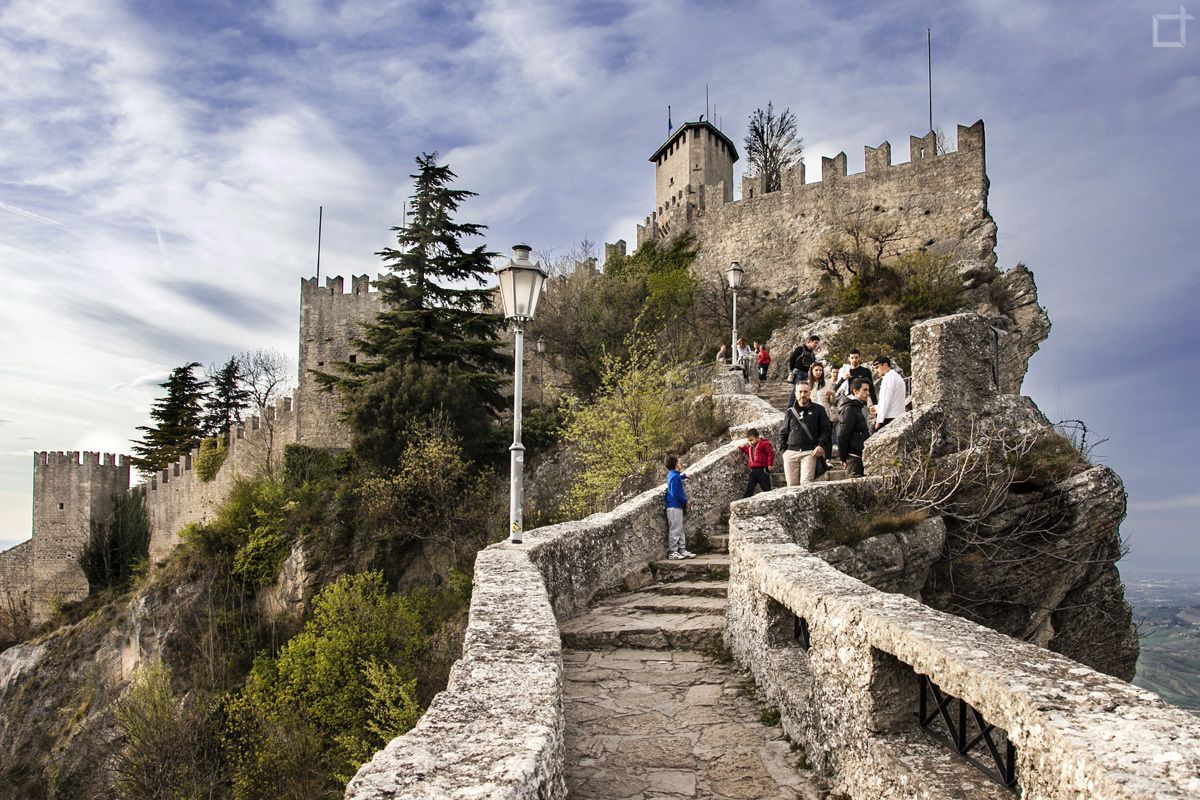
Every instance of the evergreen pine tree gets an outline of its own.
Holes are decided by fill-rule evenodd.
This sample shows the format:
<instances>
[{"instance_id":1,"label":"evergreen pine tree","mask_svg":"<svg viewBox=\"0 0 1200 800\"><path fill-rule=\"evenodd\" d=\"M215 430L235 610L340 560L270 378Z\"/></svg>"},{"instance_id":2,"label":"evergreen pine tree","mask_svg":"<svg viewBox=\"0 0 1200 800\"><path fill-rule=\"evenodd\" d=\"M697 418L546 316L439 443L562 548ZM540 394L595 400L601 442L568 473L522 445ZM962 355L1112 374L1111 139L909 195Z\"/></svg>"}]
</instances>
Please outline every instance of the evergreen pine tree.
<instances>
[{"instance_id":1,"label":"evergreen pine tree","mask_svg":"<svg viewBox=\"0 0 1200 800\"><path fill-rule=\"evenodd\" d=\"M163 469L197 446L204 435L204 403L206 396L206 382L192 373L201 364L193 362L173 369L168 380L160 385L168 393L153 404L150 415L155 424L136 428L145 432L141 440L133 442L134 465L145 474Z\"/></svg>"},{"instance_id":2,"label":"evergreen pine tree","mask_svg":"<svg viewBox=\"0 0 1200 800\"><path fill-rule=\"evenodd\" d=\"M444 369L457 365L459 376L488 412L496 412L505 405L499 391L507 361L496 349L503 316L490 310L491 289L485 287L493 273L490 262L495 255L483 245L464 251L462 239L481 235L487 226L455 222L453 216L463 202L476 193L449 186L456 177L447 165L437 164L437 153L418 156L407 226L393 228L398 244L378 252L389 272L376 282L385 309L366 328L356 344L367 358L338 364L339 374L320 376L326 384L336 384L354 394L370 377L381 375L389 366L409 362Z\"/></svg>"},{"instance_id":3,"label":"evergreen pine tree","mask_svg":"<svg viewBox=\"0 0 1200 800\"><path fill-rule=\"evenodd\" d=\"M209 386L209 393L205 407L204 432L206 436L218 436L229 432L233 426L242 422L242 411L249 405L251 398L250 392L244 386L241 365L236 357L232 357L219 369L211 372L208 382Z\"/></svg>"}]
</instances>

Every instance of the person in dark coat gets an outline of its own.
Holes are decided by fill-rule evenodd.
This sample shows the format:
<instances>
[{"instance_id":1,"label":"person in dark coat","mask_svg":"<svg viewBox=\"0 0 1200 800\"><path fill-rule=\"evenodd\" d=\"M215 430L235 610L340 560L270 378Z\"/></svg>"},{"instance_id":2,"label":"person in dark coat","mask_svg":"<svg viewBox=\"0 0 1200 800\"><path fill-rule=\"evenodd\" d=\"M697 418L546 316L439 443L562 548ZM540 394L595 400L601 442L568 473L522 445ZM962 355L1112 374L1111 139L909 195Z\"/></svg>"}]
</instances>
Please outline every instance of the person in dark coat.
<instances>
[{"instance_id":1,"label":"person in dark coat","mask_svg":"<svg viewBox=\"0 0 1200 800\"><path fill-rule=\"evenodd\" d=\"M810 369L816 360L815 352L820 342L820 337L810 333L805 341L796 347L791 353L788 360L789 378L795 383L806 380Z\"/></svg>"},{"instance_id":2,"label":"person in dark coat","mask_svg":"<svg viewBox=\"0 0 1200 800\"><path fill-rule=\"evenodd\" d=\"M794 486L813 481L818 475L818 462L826 458L832 447L830 421L824 407L811 401L811 389L806 381L795 386L796 403L785 414L785 420L779 448L782 454L787 485Z\"/></svg>"},{"instance_id":3,"label":"person in dark coat","mask_svg":"<svg viewBox=\"0 0 1200 800\"><path fill-rule=\"evenodd\" d=\"M864 444L869 435L869 430L866 413L870 382L863 378L856 378L851 381L849 395L840 396L838 400L841 418L838 440L839 452L845 463L848 475L862 477L864 473L862 457Z\"/></svg>"}]
</instances>

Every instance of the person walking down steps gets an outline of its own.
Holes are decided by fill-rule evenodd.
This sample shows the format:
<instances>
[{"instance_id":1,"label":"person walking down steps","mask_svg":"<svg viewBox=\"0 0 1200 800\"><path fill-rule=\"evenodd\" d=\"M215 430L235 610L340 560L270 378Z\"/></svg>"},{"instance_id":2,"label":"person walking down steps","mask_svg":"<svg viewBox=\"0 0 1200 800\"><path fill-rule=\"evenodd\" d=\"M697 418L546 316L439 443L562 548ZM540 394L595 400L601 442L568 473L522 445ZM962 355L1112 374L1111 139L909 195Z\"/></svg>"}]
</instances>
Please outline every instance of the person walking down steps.
<instances>
[{"instance_id":1,"label":"person walking down steps","mask_svg":"<svg viewBox=\"0 0 1200 800\"><path fill-rule=\"evenodd\" d=\"M668 528L668 559L675 560L694 558L696 555L686 550L683 522L689 503L684 486L686 475L679 470L678 458L670 454L665 460L665 465L668 470L666 500L666 513Z\"/></svg>"},{"instance_id":2,"label":"person walking down steps","mask_svg":"<svg viewBox=\"0 0 1200 800\"><path fill-rule=\"evenodd\" d=\"M756 487L760 488L765 492L771 490L771 477L770 470L774 465L774 449L769 441L761 437L757 428L750 428L747 432L747 436L744 444L739 446L739 451L746 456L749 470L749 479L742 498L753 496Z\"/></svg>"},{"instance_id":3,"label":"person walking down steps","mask_svg":"<svg viewBox=\"0 0 1200 800\"><path fill-rule=\"evenodd\" d=\"M795 389L796 403L787 410L780 444L787 486L791 487L813 481L825 471L827 456L831 449L832 430L830 421L824 407L811 401L810 394L811 390L808 383L797 383Z\"/></svg>"}]
</instances>

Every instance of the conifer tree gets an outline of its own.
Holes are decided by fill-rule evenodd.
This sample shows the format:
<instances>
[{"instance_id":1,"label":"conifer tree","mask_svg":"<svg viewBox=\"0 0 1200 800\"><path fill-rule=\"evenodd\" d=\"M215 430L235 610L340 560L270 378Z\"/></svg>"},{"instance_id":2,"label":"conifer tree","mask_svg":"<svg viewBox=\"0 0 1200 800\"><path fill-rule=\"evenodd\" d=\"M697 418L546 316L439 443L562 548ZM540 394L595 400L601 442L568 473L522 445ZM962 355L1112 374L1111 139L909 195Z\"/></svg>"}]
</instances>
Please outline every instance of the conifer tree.
<instances>
[{"instance_id":1,"label":"conifer tree","mask_svg":"<svg viewBox=\"0 0 1200 800\"><path fill-rule=\"evenodd\" d=\"M249 404L251 396L244 384L241 366L237 357L230 357L223 367L215 370L210 369L209 383L209 392L205 408L204 429L205 436L216 436L228 433L233 426L242 423L242 412Z\"/></svg>"},{"instance_id":2,"label":"conifer tree","mask_svg":"<svg viewBox=\"0 0 1200 800\"><path fill-rule=\"evenodd\" d=\"M339 374L321 376L326 384L335 384L354 393L370 377L382 374L389 366L407 362L445 369L456 365L460 377L489 412L504 407L499 389L507 361L495 350L503 318L489 308L491 289L485 287L493 273L490 262L496 254L481 245L465 251L462 239L481 235L487 226L454 221L454 213L474 192L450 187L456 176L447 165L439 165L436 153L418 156L407 225L393 228L398 245L378 251L388 273L376 282L385 307L355 344L367 358L338 364Z\"/></svg>"},{"instance_id":3,"label":"conifer tree","mask_svg":"<svg viewBox=\"0 0 1200 800\"><path fill-rule=\"evenodd\" d=\"M198 362L192 362L173 369L167 381L159 385L168 392L153 404L150 415L155 424L137 427L145 433L141 440L133 442L134 465L145 474L163 469L197 446L204 435L204 403L206 396L206 382L195 375L193 371L201 366Z\"/></svg>"}]
</instances>

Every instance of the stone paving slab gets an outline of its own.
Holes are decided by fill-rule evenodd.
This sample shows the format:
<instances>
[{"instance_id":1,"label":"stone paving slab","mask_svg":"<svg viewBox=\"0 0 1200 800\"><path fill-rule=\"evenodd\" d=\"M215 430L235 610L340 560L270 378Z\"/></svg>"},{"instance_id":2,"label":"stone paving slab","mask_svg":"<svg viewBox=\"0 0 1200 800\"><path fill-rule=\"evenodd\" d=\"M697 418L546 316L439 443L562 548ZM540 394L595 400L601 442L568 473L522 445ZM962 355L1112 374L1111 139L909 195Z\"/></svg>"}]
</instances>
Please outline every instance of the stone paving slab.
<instances>
[{"instance_id":1,"label":"stone paving slab","mask_svg":"<svg viewBox=\"0 0 1200 800\"><path fill-rule=\"evenodd\" d=\"M648 611L675 613L699 613L724 614L728 602L724 597L700 596L681 594L664 595L651 591L643 591L618 596L611 598L601 605L614 608L627 608Z\"/></svg>"},{"instance_id":2,"label":"stone paving slab","mask_svg":"<svg viewBox=\"0 0 1200 800\"><path fill-rule=\"evenodd\" d=\"M626 647L652 649L680 648L698 650L720 648L725 622L724 615L703 612L663 613L622 608L602 607L565 622L559 627L564 646L582 649L597 649Z\"/></svg>"},{"instance_id":3,"label":"stone paving slab","mask_svg":"<svg viewBox=\"0 0 1200 800\"><path fill-rule=\"evenodd\" d=\"M798 757L783 738L780 727L762 725L762 710L747 682L732 666L697 652L624 649L605 651L582 651L564 650L567 783L570 797L612 800L665 798L786 798L790 800L817 800L825 795L811 774L798 768Z\"/></svg>"},{"instance_id":4,"label":"stone paving slab","mask_svg":"<svg viewBox=\"0 0 1200 800\"><path fill-rule=\"evenodd\" d=\"M728 577L729 567L729 554L705 554L692 559L678 560L662 560L653 562L653 570L658 580L669 580L706 578L719 579Z\"/></svg>"},{"instance_id":5,"label":"stone paving slab","mask_svg":"<svg viewBox=\"0 0 1200 800\"><path fill-rule=\"evenodd\" d=\"M645 591L664 595L685 594L726 598L727 592L727 581L675 581L675 582L656 584L646 588Z\"/></svg>"}]
</instances>

